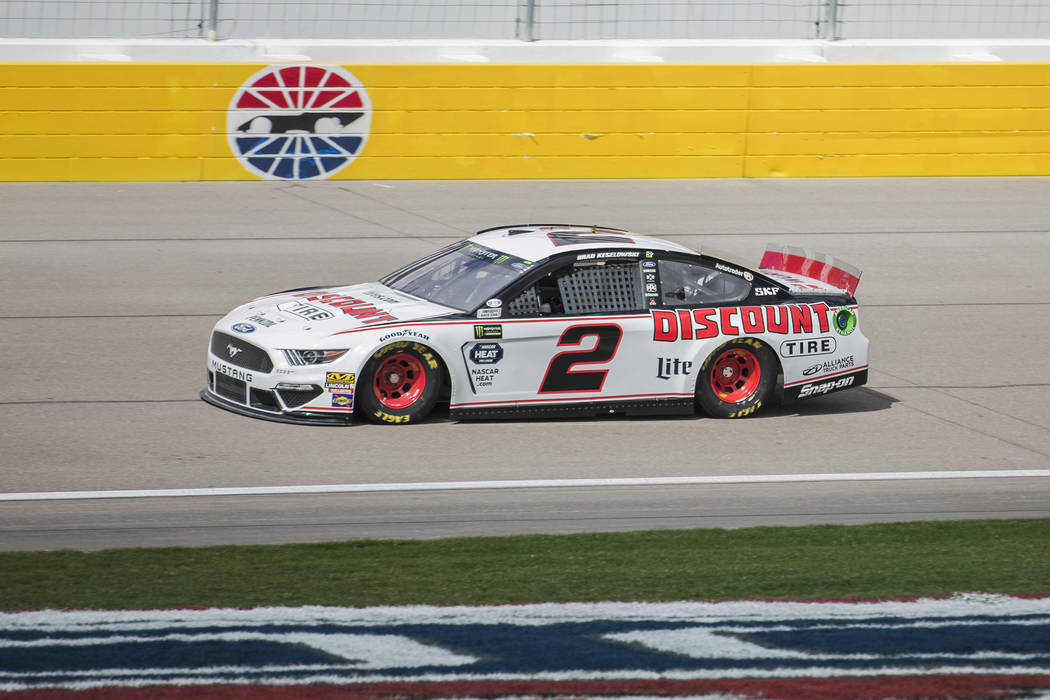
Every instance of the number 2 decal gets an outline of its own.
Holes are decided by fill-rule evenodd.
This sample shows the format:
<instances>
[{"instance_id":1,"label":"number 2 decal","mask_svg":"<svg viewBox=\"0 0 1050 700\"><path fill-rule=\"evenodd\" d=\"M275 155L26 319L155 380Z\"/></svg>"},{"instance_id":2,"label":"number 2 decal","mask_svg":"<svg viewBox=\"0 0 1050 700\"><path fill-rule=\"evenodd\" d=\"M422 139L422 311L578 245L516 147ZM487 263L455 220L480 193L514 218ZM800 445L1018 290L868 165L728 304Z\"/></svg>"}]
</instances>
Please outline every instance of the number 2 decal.
<instances>
[{"instance_id":1,"label":"number 2 decal","mask_svg":"<svg viewBox=\"0 0 1050 700\"><path fill-rule=\"evenodd\" d=\"M596 337L594 349L582 350L570 350L559 353L552 358L540 387L539 393L568 392L600 392L609 369L573 370L577 364L591 364L608 362L614 357L623 333L622 328L617 325L607 325L583 325L571 326L564 331L558 341L558 346L580 346L585 338Z\"/></svg>"}]
</instances>

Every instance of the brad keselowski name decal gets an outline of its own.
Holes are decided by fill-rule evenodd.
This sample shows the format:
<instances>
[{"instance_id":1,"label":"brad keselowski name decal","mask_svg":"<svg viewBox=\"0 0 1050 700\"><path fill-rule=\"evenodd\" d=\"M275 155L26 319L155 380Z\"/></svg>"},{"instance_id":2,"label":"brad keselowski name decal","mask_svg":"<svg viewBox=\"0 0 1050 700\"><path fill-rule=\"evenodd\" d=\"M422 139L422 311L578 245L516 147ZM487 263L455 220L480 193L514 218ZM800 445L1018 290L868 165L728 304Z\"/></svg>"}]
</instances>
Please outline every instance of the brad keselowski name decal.
<instances>
[{"instance_id":1,"label":"brad keselowski name decal","mask_svg":"<svg viewBox=\"0 0 1050 700\"><path fill-rule=\"evenodd\" d=\"M244 685L297 687L312 684L310 697L393 698L600 696L682 696L722 691L736 697L1020 697L1019 689L1050 689L1050 599L962 593L949 599L871 602L578 603L500 606L336 608L332 607L126 611L35 611L0 614L0 692L53 689L123 688L121 698L226 696L299 697L293 689L269 695L244 691ZM342 692L318 696L312 690L335 687ZM800 683L793 693L783 692L792 681Z\"/></svg>"},{"instance_id":2,"label":"brad keselowski name decal","mask_svg":"<svg viewBox=\"0 0 1050 700\"><path fill-rule=\"evenodd\" d=\"M712 338L721 335L772 333L777 334L828 333L830 329L828 313L832 308L823 302L814 304L804 304L686 309L673 311L651 310L653 322L653 340L664 342Z\"/></svg>"},{"instance_id":3,"label":"brad keselowski name decal","mask_svg":"<svg viewBox=\"0 0 1050 700\"><path fill-rule=\"evenodd\" d=\"M354 317L367 324L399 320L387 312L378 308L370 302L346 295L329 293L320 293L298 293L294 296L304 298L309 301L314 301L340 309L343 313Z\"/></svg>"}]
</instances>

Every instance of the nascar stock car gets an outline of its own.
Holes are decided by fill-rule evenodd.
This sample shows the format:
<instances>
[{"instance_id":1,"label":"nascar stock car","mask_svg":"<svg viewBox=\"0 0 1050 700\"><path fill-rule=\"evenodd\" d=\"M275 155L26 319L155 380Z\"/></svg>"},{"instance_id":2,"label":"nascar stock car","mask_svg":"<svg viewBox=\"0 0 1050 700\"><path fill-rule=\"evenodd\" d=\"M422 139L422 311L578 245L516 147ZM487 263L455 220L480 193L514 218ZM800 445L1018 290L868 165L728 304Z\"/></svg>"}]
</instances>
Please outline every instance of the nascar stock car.
<instances>
[{"instance_id":1,"label":"nascar stock car","mask_svg":"<svg viewBox=\"0 0 1050 700\"><path fill-rule=\"evenodd\" d=\"M805 399L865 384L867 378L869 342L861 332L854 295L860 272L827 256L788 247L769 247L756 270L670 242L611 228L569 225L519 225L488 229L407 265L376 282L349 286L301 288L264 296L235 309L215 324L210 340L204 401L241 414L283 422L346 425L356 413L376 423L401 424L422 421L440 400L448 403L450 419L692 413L697 407L712 417L750 416L776 398Z\"/></svg>"}]
</instances>

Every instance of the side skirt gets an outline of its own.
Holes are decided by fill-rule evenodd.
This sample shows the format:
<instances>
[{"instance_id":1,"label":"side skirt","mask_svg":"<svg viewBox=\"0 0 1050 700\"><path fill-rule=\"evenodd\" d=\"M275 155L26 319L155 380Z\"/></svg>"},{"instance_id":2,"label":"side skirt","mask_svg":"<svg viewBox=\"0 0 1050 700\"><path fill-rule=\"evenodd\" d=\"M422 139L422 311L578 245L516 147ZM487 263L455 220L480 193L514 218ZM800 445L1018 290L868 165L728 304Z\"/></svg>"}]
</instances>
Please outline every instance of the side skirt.
<instances>
[{"instance_id":1,"label":"side skirt","mask_svg":"<svg viewBox=\"0 0 1050 700\"><path fill-rule=\"evenodd\" d=\"M660 415L694 415L694 399L670 399L628 402L590 402L567 404L516 404L512 405L450 408L449 417L453 420L542 418L583 417L593 417L601 415L620 414L631 416Z\"/></svg>"}]
</instances>

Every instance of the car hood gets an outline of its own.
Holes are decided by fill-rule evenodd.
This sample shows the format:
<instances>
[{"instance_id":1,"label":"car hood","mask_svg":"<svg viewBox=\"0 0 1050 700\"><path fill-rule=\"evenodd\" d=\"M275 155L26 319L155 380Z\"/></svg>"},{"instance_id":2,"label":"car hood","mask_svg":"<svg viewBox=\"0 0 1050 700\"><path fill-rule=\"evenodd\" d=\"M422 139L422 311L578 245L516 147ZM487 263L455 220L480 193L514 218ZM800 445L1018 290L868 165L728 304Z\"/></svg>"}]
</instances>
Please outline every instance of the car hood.
<instances>
[{"instance_id":1,"label":"car hood","mask_svg":"<svg viewBox=\"0 0 1050 700\"><path fill-rule=\"evenodd\" d=\"M272 347L307 349L333 347L331 336L342 332L400 322L409 322L456 314L459 310L425 301L378 283L367 283L349 286L314 288L289 291L263 297L237 308L220 322L219 328Z\"/></svg>"}]
</instances>

